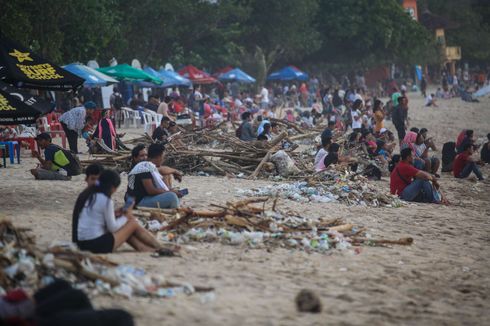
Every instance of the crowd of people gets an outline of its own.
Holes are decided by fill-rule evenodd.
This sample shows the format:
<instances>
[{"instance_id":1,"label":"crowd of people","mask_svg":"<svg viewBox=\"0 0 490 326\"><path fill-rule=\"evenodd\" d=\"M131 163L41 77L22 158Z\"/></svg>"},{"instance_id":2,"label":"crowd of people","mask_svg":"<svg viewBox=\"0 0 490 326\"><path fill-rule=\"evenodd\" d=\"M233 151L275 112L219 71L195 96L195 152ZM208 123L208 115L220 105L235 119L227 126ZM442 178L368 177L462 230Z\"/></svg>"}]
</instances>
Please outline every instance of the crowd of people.
<instances>
[{"instance_id":1,"label":"crowd of people","mask_svg":"<svg viewBox=\"0 0 490 326\"><path fill-rule=\"evenodd\" d=\"M442 149L442 158L436 156L437 147L428 129L409 127L409 99L406 87L393 87L386 103L365 91L364 87L350 86L346 89L324 87L316 79L297 87L293 84L281 87L277 84L262 88L255 97L234 87L223 90L221 98L212 88L208 94L198 86L186 96L175 89L162 99L152 95L146 104L138 93L128 104L136 110L150 110L162 114L161 122L152 133L153 143L147 147L141 144L132 149L124 207L116 208L111 198L121 184L120 176L113 171L94 164L86 169L87 188L78 197L73 213L73 240L81 249L99 253L112 252L125 243L140 251L157 251L161 249L154 237L139 225L132 214L132 207L178 208L182 197L187 192L174 187L174 183L182 181L183 172L164 165L165 145L183 131L176 122L182 114L204 127L213 125L217 122L242 120L235 132L236 137L245 142L273 141L281 132L279 122L285 127L290 122L303 129L327 126L321 134L317 152L313 161L315 171L319 172L340 164L357 172L359 152L378 164L373 169L379 179L383 169L390 172L390 191L404 200L431 203L448 203L439 187L440 172L452 172L455 178L467 178L473 173L479 181L484 178L478 165L489 163L490 141L481 147L481 160L474 157L476 147L474 131L464 130L455 142L446 142ZM89 141L97 139L113 150L117 149L116 140L121 136L116 130L122 98L116 87L111 98L111 111L104 110L98 120L92 119L95 105L90 101L63 114L59 119L66 133L71 152L52 144L49 133L40 133L36 139L45 156L35 153L41 164L30 172L38 179L67 180L77 173L74 153L78 153L77 141L80 134ZM293 100L294 106L283 112L278 103ZM396 131L389 131L385 123L390 118ZM347 140L341 143L335 141L340 137Z\"/></svg>"}]
</instances>

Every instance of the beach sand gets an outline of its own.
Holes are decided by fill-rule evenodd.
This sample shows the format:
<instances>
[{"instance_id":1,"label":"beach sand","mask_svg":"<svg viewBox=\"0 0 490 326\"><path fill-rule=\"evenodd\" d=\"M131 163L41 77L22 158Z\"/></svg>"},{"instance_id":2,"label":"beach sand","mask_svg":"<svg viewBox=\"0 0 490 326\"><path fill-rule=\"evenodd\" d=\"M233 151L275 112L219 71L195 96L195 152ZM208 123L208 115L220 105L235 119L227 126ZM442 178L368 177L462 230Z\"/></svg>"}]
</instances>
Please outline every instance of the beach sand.
<instances>
[{"instance_id":1,"label":"beach sand","mask_svg":"<svg viewBox=\"0 0 490 326\"><path fill-rule=\"evenodd\" d=\"M107 308L120 307L132 312L138 325L365 325L407 324L412 325L488 325L488 312L490 308L490 229L489 182L477 183L466 180L457 180L448 174L443 174L440 183L452 206L413 204L400 208L374 208L316 203L304 204L283 200L280 205L294 209L309 217L340 218L367 228L372 237L396 239L409 236L414 238L413 246L377 247L361 247L359 254L352 250L332 250L326 254L308 253L296 250L276 249L269 250L230 246L214 243L194 243L186 247L182 258L153 258L145 253L135 253L128 246L110 257L113 261L145 267L149 272L162 274L172 280L216 288L215 299L199 294L162 299L109 297L100 295L93 298L96 306ZM81 175L70 182L35 181L28 171L36 162L23 150L22 164L0 169L0 214L12 220L16 225L30 227L36 235L39 246L46 246L55 240L71 240L71 214L76 197L85 185ZM480 138L490 131L490 98L483 99L481 103L467 103L457 99L439 101L439 108L425 108L420 94L409 93L411 126L427 127L441 149L444 142L454 140L462 129L471 127ZM203 206L236 198L236 189L268 184L263 181L187 176L181 186L190 190L182 205ZM320 314L298 313L293 300L301 289L311 289L319 295L324 307ZM123 184L114 196L121 205L127 182L123 176ZM385 178L378 185L389 191L389 181ZM484 176L489 176L490 168L484 167ZM387 127L395 130L388 121Z\"/></svg>"}]
</instances>

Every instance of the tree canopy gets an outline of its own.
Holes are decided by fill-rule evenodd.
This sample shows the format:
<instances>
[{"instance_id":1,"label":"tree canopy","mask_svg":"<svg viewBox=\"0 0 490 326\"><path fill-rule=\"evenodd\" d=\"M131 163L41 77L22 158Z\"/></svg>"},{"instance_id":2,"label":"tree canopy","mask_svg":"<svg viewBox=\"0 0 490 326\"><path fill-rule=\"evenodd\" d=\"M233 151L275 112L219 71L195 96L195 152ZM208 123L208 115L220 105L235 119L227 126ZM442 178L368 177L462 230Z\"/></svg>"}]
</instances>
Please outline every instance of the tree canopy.
<instances>
[{"instance_id":1,"label":"tree canopy","mask_svg":"<svg viewBox=\"0 0 490 326\"><path fill-rule=\"evenodd\" d=\"M177 66L192 64L212 70L228 65L250 67L262 80L270 70L285 64L311 65L340 64L367 67L390 62L405 64L425 64L435 60L435 44L432 33L407 15L397 0L222 0L141 0L136 2L128 0L64 0L18 0L3 2L0 14L0 25L3 33L60 64L76 61L85 62L96 58L101 65L107 65L110 58L115 57L120 62L129 62L134 58L156 67L170 61ZM433 12L445 14L460 24L460 28L448 32L448 41L463 46L463 56L472 60L490 60L490 10L483 0L422 0Z\"/></svg>"}]
</instances>

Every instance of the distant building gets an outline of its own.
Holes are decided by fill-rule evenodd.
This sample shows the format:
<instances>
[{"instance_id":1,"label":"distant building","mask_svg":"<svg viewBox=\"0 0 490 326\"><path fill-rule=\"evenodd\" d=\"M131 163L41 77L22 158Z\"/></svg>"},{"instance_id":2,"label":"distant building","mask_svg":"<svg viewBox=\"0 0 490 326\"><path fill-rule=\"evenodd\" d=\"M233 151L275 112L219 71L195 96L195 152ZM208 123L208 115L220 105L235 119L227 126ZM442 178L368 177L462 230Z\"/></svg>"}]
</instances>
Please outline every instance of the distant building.
<instances>
[{"instance_id":1,"label":"distant building","mask_svg":"<svg viewBox=\"0 0 490 326\"><path fill-rule=\"evenodd\" d=\"M456 62L461 60L461 46L448 46L446 42L445 34L445 30L448 29L457 28L457 25L446 18L441 16L436 15L432 13L427 9L425 9L420 16L419 22L428 29L434 32L435 38L441 52L442 60L449 70L452 75L454 75L456 71Z\"/></svg>"},{"instance_id":2,"label":"distant building","mask_svg":"<svg viewBox=\"0 0 490 326\"><path fill-rule=\"evenodd\" d=\"M401 0L401 3L406 12L410 15L413 19L418 21L418 17L417 2L416 0Z\"/></svg>"}]
</instances>

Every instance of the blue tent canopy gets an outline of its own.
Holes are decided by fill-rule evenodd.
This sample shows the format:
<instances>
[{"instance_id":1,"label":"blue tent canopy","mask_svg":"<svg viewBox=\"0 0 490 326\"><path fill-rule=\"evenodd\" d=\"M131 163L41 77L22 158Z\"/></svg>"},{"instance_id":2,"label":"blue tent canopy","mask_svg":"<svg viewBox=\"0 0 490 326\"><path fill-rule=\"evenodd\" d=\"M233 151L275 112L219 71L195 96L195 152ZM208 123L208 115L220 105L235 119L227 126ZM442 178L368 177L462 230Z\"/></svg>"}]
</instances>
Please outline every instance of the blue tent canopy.
<instances>
[{"instance_id":1,"label":"blue tent canopy","mask_svg":"<svg viewBox=\"0 0 490 326\"><path fill-rule=\"evenodd\" d=\"M236 68L222 74L218 77L219 80L226 81L235 81L243 83L255 83L256 81L255 79L238 68Z\"/></svg>"},{"instance_id":2,"label":"blue tent canopy","mask_svg":"<svg viewBox=\"0 0 490 326\"><path fill-rule=\"evenodd\" d=\"M173 71L171 71L162 69L157 73L159 73L161 78L164 80L163 87L190 87L192 86L192 82L188 79L184 77Z\"/></svg>"},{"instance_id":3,"label":"blue tent canopy","mask_svg":"<svg viewBox=\"0 0 490 326\"><path fill-rule=\"evenodd\" d=\"M90 87L106 86L112 84L119 82L115 79L96 70L84 65L75 63L72 63L68 65L62 67L73 74L85 79L84 85Z\"/></svg>"},{"instance_id":4,"label":"blue tent canopy","mask_svg":"<svg viewBox=\"0 0 490 326\"><path fill-rule=\"evenodd\" d=\"M267 80L280 80L284 81L293 80L299 80L304 81L308 80L309 76L305 73L300 70L296 67L292 66L288 66L278 71L272 73L268 76Z\"/></svg>"}]
</instances>

